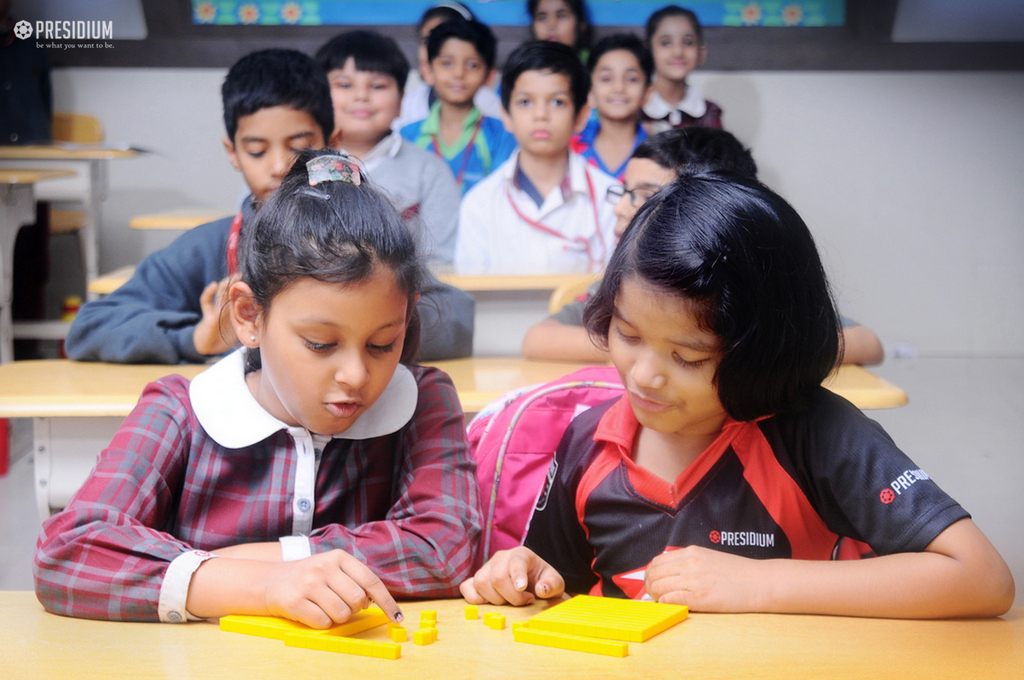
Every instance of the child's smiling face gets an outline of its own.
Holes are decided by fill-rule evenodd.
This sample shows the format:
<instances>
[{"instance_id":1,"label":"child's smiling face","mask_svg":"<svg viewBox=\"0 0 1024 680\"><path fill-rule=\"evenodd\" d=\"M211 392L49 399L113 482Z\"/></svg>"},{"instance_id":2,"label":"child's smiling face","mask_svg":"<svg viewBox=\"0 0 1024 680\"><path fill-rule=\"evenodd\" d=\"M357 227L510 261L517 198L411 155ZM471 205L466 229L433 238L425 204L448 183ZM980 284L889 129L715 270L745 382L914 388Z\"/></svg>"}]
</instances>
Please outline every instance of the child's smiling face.
<instances>
[{"instance_id":1,"label":"child's smiling face","mask_svg":"<svg viewBox=\"0 0 1024 680\"><path fill-rule=\"evenodd\" d=\"M618 121L637 120L644 101L647 89L646 77L636 56L631 51L619 49L610 51L602 55L595 66L592 76L591 103L602 118Z\"/></svg>"},{"instance_id":2,"label":"child's smiling face","mask_svg":"<svg viewBox=\"0 0 1024 680\"><path fill-rule=\"evenodd\" d=\"M536 157L553 158L566 154L573 134L585 120L589 111L587 106L577 113L574 107L569 76L548 71L528 70L519 75L512 87L508 110L502 113L506 128L514 135L521 150Z\"/></svg>"},{"instance_id":3,"label":"child's smiling face","mask_svg":"<svg viewBox=\"0 0 1024 680\"><path fill-rule=\"evenodd\" d=\"M487 66L472 43L452 38L445 41L436 57L430 64L430 78L427 82L435 88L438 98L447 103L462 106L471 103L475 94L484 83L489 75Z\"/></svg>"},{"instance_id":4,"label":"child's smiling face","mask_svg":"<svg viewBox=\"0 0 1024 680\"><path fill-rule=\"evenodd\" d=\"M721 353L719 338L699 325L692 302L665 291L651 287L635 275L624 278L618 292L608 334L610 358L618 371L629 397L633 411L642 426L663 434L694 438L714 437L722 428L727 416L719 398L714 379Z\"/></svg>"},{"instance_id":5,"label":"child's smiling face","mask_svg":"<svg viewBox=\"0 0 1024 680\"><path fill-rule=\"evenodd\" d=\"M657 76L678 83L683 82L690 73L702 64L706 55L706 49L701 43L692 22L684 16L668 16L661 21L650 40L650 46Z\"/></svg>"},{"instance_id":6,"label":"child's smiling face","mask_svg":"<svg viewBox=\"0 0 1024 680\"><path fill-rule=\"evenodd\" d=\"M378 268L369 278L347 284L329 283L310 278L302 278L289 285L274 297L268 309L259 314L254 329L237 329L244 345L259 347L262 369L247 376L249 387L257 401L273 416L290 425L303 427L317 434L333 435L345 431L381 396L392 377L401 357L408 320L409 298L400 288L391 270ZM236 315L233 287L232 312Z\"/></svg>"},{"instance_id":7,"label":"child's smiling face","mask_svg":"<svg viewBox=\"0 0 1024 680\"><path fill-rule=\"evenodd\" d=\"M328 75L335 119L335 136L341 140L341 145L352 144L361 146L374 145L389 133L391 124L400 111L401 97L398 85L393 77L385 73L357 70L354 58L349 58L343 68L331 70Z\"/></svg>"}]
</instances>

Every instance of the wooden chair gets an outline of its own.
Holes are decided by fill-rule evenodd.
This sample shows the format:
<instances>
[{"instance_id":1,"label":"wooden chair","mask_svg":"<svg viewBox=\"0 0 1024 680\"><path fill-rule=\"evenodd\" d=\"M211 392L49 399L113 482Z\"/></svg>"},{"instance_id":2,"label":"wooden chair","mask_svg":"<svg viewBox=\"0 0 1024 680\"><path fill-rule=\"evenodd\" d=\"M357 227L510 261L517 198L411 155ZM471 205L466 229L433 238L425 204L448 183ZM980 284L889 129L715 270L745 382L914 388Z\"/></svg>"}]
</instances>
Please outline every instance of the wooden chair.
<instances>
[{"instance_id":1,"label":"wooden chair","mask_svg":"<svg viewBox=\"0 0 1024 680\"><path fill-rule=\"evenodd\" d=\"M577 279L563 284L554 290L549 299L549 314L555 314L563 307L574 300L582 294L596 281L600 279L600 274L587 274L581 276Z\"/></svg>"}]
</instances>

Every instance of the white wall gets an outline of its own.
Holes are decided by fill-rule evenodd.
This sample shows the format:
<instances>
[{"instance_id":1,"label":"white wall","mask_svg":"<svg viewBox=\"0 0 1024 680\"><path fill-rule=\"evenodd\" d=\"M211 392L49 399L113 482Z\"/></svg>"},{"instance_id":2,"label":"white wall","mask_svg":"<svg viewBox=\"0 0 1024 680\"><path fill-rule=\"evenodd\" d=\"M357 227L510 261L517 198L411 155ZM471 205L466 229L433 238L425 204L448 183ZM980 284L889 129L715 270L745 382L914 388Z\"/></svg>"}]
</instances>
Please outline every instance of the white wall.
<instances>
[{"instance_id":1,"label":"white wall","mask_svg":"<svg viewBox=\"0 0 1024 680\"><path fill-rule=\"evenodd\" d=\"M693 81L725 110L725 125L753 150L763 180L792 202L813 230L833 279L843 313L876 330L887 346L910 345L923 355L1024 356L1024 73L711 72L698 74ZM189 205L232 208L240 197L242 182L223 154L219 89L224 69L118 69L78 68L57 70L53 75L57 108L98 115L105 124L109 143L128 143L154 151L153 155L110 163L110 189L103 216L101 270L134 262L174 236L127 229L131 215Z\"/></svg>"}]
</instances>

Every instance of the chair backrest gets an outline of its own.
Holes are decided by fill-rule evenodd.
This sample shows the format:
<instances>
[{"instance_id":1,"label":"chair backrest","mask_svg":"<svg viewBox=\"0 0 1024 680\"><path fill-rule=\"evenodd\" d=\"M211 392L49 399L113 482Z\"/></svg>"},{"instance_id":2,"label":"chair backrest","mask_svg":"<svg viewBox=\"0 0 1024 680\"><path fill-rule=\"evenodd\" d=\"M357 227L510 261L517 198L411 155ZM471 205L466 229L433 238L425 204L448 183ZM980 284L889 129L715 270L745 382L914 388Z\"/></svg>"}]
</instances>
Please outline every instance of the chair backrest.
<instances>
[{"instance_id":1,"label":"chair backrest","mask_svg":"<svg viewBox=\"0 0 1024 680\"><path fill-rule=\"evenodd\" d=\"M477 478L484 514L484 531L480 545L480 562L487 561L496 551L522 545L536 501L543 488L554 454L565 431L574 418L591 407L622 395L623 389L615 367L601 366L584 368L547 384L523 388L509 393L482 409L467 427L470 449L477 463Z\"/></svg>"},{"instance_id":2,"label":"chair backrest","mask_svg":"<svg viewBox=\"0 0 1024 680\"><path fill-rule=\"evenodd\" d=\"M65 112L55 112L53 118L53 125L52 134L54 141L86 144L103 142L103 127L98 119L90 115Z\"/></svg>"},{"instance_id":3,"label":"chair backrest","mask_svg":"<svg viewBox=\"0 0 1024 680\"><path fill-rule=\"evenodd\" d=\"M549 299L549 314L555 314L568 303L573 301L587 291L591 284L600 279L600 275L581 275L578 279L565 283L561 285L553 291Z\"/></svg>"}]
</instances>

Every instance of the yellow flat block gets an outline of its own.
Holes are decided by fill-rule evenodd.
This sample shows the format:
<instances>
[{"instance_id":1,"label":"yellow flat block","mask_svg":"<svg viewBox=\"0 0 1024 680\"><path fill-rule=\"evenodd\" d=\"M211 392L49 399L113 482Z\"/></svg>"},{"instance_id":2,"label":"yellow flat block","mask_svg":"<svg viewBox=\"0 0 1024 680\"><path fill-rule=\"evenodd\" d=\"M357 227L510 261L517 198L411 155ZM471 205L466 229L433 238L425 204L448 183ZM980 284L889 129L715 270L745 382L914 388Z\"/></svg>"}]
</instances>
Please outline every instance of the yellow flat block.
<instances>
[{"instance_id":1,"label":"yellow flat block","mask_svg":"<svg viewBox=\"0 0 1024 680\"><path fill-rule=\"evenodd\" d=\"M650 602L580 595L552 607L529 619L529 628L539 630L623 641L642 642L686 619L688 615L688 607Z\"/></svg>"},{"instance_id":2,"label":"yellow flat block","mask_svg":"<svg viewBox=\"0 0 1024 680\"><path fill-rule=\"evenodd\" d=\"M617 657L624 657L628 655L628 642L604 640L541 630L536 630L528 626L513 627L513 636L515 641L538 645Z\"/></svg>"},{"instance_id":3,"label":"yellow flat block","mask_svg":"<svg viewBox=\"0 0 1024 680\"><path fill-rule=\"evenodd\" d=\"M386 659L398 659L401 655L401 645L390 642L373 641L330 635L316 635L305 633L292 633L284 636L283 640L286 646Z\"/></svg>"},{"instance_id":4,"label":"yellow flat block","mask_svg":"<svg viewBox=\"0 0 1024 680\"><path fill-rule=\"evenodd\" d=\"M479 617L477 605L465 605L465 620L475 620Z\"/></svg>"},{"instance_id":5,"label":"yellow flat block","mask_svg":"<svg viewBox=\"0 0 1024 680\"><path fill-rule=\"evenodd\" d=\"M291 620L275 617L233 615L220 617L220 630L276 639L283 639L285 635L296 633L339 636L347 636L389 623L386 613L378 608L372 607L354 614L347 622L322 630L310 628L300 623Z\"/></svg>"}]
</instances>

